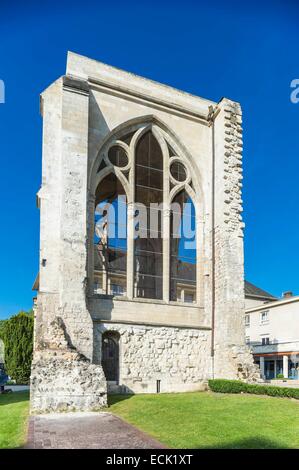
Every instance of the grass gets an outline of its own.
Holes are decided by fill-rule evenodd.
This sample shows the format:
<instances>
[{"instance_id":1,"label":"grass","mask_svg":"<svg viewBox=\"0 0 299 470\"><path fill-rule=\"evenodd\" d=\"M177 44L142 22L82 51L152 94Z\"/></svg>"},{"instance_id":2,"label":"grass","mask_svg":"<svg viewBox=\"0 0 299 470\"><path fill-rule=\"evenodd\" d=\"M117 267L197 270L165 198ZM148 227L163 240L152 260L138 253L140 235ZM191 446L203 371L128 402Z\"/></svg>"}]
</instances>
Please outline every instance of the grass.
<instances>
[{"instance_id":1,"label":"grass","mask_svg":"<svg viewBox=\"0 0 299 470\"><path fill-rule=\"evenodd\" d=\"M29 392L14 392L12 393L0 395L0 448L16 448L21 447L25 444L27 427L27 420L29 412Z\"/></svg>"},{"instance_id":2,"label":"grass","mask_svg":"<svg viewBox=\"0 0 299 470\"><path fill-rule=\"evenodd\" d=\"M110 411L151 435L170 448L231 448L235 449L242 448L250 449L269 448L299 448L299 402L290 399L248 395L219 394L211 392L150 395L110 396Z\"/></svg>"},{"instance_id":3,"label":"grass","mask_svg":"<svg viewBox=\"0 0 299 470\"><path fill-rule=\"evenodd\" d=\"M299 448L299 402L291 399L241 394L220 394L209 392L193 393L122 396L113 395L109 397L110 405L109 410L164 443L167 447L178 448L245 448L249 449L266 448ZM0 395L0 448L14 448L21 447L25 444L29 407L29 392L15 392L10 394Z\"/></svg>"}]
</instances>

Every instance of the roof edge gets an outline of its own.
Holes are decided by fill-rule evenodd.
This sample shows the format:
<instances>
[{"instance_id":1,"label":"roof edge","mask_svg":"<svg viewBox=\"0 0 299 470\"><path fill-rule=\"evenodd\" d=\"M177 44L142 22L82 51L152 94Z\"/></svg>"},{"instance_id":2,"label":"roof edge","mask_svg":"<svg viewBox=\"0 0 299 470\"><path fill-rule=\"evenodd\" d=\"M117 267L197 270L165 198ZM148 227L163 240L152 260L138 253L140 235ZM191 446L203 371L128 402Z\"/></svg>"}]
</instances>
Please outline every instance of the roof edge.
<instances>
[{"instance_id":1,"label":"roof edge","mask_svg":"<svg viewBox=\"0 0 299 470\"><path fill-rule=\"evenodd\" d=\"M209 105L216 106L217 102L186 92L176 88L124 70L87 57L71 51L67 51L67 61L66 74L83 79L97 81L97 79L103 82L105 81L110 84L122 83L136 91L136 89L140 92L149 92L154 97L158 95L163 96L164 100L184 102L186 107L189 103L191 107L196 107L199 111L207 113Z\"/></svg>"}]
</instances>

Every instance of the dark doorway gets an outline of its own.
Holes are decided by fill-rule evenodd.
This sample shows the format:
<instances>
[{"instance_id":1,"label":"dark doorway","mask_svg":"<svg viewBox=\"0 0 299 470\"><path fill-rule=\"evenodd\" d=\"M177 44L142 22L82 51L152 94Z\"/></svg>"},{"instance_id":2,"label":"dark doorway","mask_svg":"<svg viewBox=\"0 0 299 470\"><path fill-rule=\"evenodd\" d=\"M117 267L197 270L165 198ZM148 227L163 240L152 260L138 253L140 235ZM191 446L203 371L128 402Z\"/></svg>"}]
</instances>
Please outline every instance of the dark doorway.
<instances>
[{"instance_id":1,"label":"dark doorway","mask_svg":"<svg viewBox=\"0 0 299 470\"><path fill-rule=\"evenodd\" d=\"M265 376L267 380L270 380L274 379L275 373L274 368L275 368L274 364L274 360L266 360L265 363Z\"/></svg>"},{"instance_id":2,"label":"dark doorway","mask_svg":"<svg viewBox=\"0 0 299 470\"><path fill-rule=\"evenodd\" d=\"M118 383L119 379L119 333L111 331L106 331L102 336L102 366L105 374L106 380Z\"/></svg>"}]
</instances>

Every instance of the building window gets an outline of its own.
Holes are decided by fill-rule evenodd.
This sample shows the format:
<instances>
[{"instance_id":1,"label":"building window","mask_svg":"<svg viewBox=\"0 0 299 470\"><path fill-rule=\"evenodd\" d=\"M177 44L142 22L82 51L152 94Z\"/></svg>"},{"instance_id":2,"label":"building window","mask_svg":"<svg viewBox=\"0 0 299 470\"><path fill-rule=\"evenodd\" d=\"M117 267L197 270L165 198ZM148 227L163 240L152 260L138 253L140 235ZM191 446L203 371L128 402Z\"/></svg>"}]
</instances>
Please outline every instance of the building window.
<instances>
[{"instance_id":1,"label":"building window","mask_svg":"<svg viewBox=\"0 0 299 470\"><path fill-rule=\"evenodd\" d=\"M101 283L95 282L94 285L94 293L97 294L103 294L102 283L102 281L99 282Z\"/></svg>"},{"instance_id":2,"label":"building window","mask_svg":"<svg viewBox=\"0 0 299 470\"><path fill-rule=\"evenodd\" d=\"M119 285L126 286L127 236L127 222L126 195L123 187L115 174L111 173L103 179L99 185L96 193L95 210L94 260L94 292L100 294L110 294L111 290L110 286L116 284L115 279L120 279ZM125 287L121 290L119 289L117 295L125 295Z\"/></svg>"},{"instance_id":3,"label":"building window","mask_svg":"<svg viewBox=\"0 0 299 470\"><path fill-rule=\"evenodd\" d=\"M250 337L248 336L246 336L245 339L246 344L250 344Z\"/></svg>"},{"instance_id":4,"label":"building window","mask_svg":"<svg viewBox=\"0 0 299 470\"><path fill-rule=\"evenodd\" d=\"M269 312L267 311L263 311L265 312L261 312L261 324L267 324L269 321Z\"/></svg>"},{"instance_id":5,"label":"building window","mask_svg":"<svg viewBox=\"0 0 299 470\"><path fill-rule=\"evenodd\" d=\"M177 161L176 161L171 165L170 170L170 172L173 178L178 182L182 182L186 180L187 174L186 176L186 171L184 166L181 162Z\"/></svg>"},{"instance_id":6,"label":"building window","mask_svg":"<svg viewBox=\"0 0 299 470\"><path fill-rule=\"evenodd\" d=\"M245 326L250 326L250 315L245 315Z\"/></svg>"},{"instance_id":7,"label":"building window","mask_svg":"<svg viewBox=\"0 0 299 470\"><path fill-rule=\"evenodd\" d=\"M123 285L117 284L112 283L111 285L110 292L113 295L124 295L125 291L125 287Z\"/></svg>"},{"instance_id":8,"label":"building window","mask_svg":"<svg viewBox=\"0 0 299 470\"><path fill-rule=\"evenodd\" d=\"M187 289L187 295L182 300L189 303L196 301L196 238L195 229L196 225L195 212L195 208L193 203L186 191L182 191L172 200L170 242L170 300L177 300L181 291Z\"/></svg>"},{"instance_id":9,"label":"building window","mask_svg":"<svg viewBox=\"0 0 299 470\"><path fill-rule=\"evenodd\" d=\"M262 337L262 344L263 346L268 345L270 344L270 340L269 337Z\"/></svg>"},{"instance_id":10,"label":"building window","mask_svg":"<svg viewBox=\"0 0 299 470\"><path fill-rule=\"evenodd\" d=\"M185 292L184 295L184 302L187 303L193 303L195 301L194 294L195 293L189 293Z\"/></svg>"},{"instance_id":11,"label":"building window","mask_svg":"<svg viewBox=\"0 0 299 470\"><path fill-rule=\"evenodd\" d=\"M121 167L125 167L128 163L128 157L125 151L122 147L116 146L112 146L114 147L111 147L108 153L108 157L111 163L116 166Z\"/></svg>"},{"instance_id":12,"label":"building window","mask_svg":"<svg viewBox=\"0 0 299 470\"><path fill-rule=\"evenodd\" d=\"M116 134L100 150L95 179L96 186L95 199L94 276L93 274L94 293L116 295L126 295L130 297L177 301L188 304L197 302L196 283L197 283L196 230L195 206L193 201L196 197L194 182L188 164L177 153L169 142L165 132L155 125L138 126L135 131ZM127 228L127 199L130 210L130 224ZM169 244L163 238L163 230L166 230ZM118 216L120 212L126 214L119 220ZM110 216L110 204L114 218ZM127 233L133 236L127 241ZM121 229L122 237L117 233Z\"/></svg>"},{"instance_id":13,"label":"building window","mask_svg":"<svg viewBox=\"0 0 299 470\"><path fill-rule=\"evenodd\" d=\"M157 141L152 132L147 132L139 141L136 149L135 162L135 202L139 217L137 237L135 241L135 251L134 255L135 265L135 296L140 298L162 299L162 289L163 269L162 261L163 257L162 250L162 214L161 207L153 208L152 203L159 205L163 202L163 157L161 149ZM142 215L141 208L146 207L146 212L145 216ZM139 212L137 204L142 204ZM152 224L155 219L157 224Z\"/></svg>"}]
</instances>

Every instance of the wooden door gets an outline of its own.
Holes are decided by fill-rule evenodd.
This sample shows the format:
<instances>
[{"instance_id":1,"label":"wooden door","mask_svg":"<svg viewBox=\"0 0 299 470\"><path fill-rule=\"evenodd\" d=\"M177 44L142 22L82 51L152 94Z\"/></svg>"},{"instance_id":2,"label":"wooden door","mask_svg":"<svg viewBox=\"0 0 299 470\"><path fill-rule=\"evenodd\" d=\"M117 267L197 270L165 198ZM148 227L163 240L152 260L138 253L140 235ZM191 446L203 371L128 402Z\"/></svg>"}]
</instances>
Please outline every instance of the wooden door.
<instances>
[{"instance_id":1,"label":"wooden door","mask_svg":"<svg viewBox=\"0 0 299 470\"><path fill-rule=\"evenodd\" d=\"M103 333L102 342L102 365L105 375L107 381L113 381L118 383L119 377L119 339L117 335L111 332Z\"/></svg>"}]
</instances>

